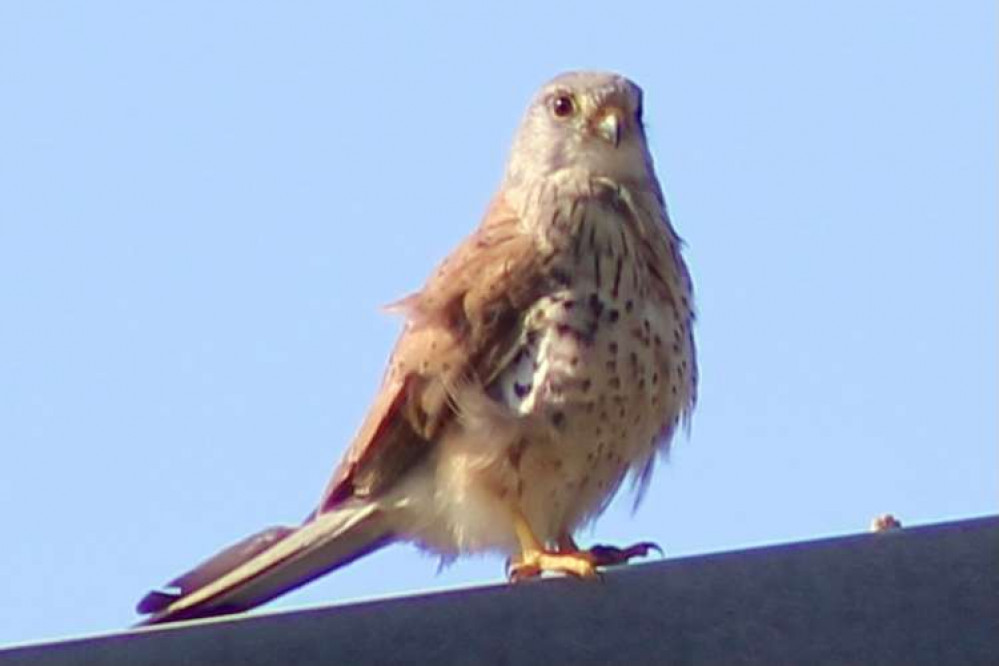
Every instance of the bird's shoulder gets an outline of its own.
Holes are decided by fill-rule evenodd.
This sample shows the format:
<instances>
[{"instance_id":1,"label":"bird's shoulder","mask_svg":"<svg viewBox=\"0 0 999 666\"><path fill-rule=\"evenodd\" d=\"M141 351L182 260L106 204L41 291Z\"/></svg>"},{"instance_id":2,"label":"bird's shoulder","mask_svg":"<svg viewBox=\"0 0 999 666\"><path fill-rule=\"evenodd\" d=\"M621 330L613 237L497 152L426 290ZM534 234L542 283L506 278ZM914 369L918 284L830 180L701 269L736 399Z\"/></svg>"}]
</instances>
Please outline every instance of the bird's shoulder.
<instances>
[{"instance_id":1,"label":"bird's shoulder","mask_svg":"<svg viewBox=\"0 0 999 666\"><path fill-rule=\"evenodd\" d=\"M501 371L517 341L522 311L546 288L546 265L550 258L538 247L537 238L502 194L495 196L480 226L441 262L422 289L389 307L405 316L406 324L393 352L383 383L367 416L325 490L318 511L322 512L352 496L374 494L391 484L426 454L436 437L456 413L452 398L457 386L470 382L485 386Z\"/></svg>"}]
</instances>

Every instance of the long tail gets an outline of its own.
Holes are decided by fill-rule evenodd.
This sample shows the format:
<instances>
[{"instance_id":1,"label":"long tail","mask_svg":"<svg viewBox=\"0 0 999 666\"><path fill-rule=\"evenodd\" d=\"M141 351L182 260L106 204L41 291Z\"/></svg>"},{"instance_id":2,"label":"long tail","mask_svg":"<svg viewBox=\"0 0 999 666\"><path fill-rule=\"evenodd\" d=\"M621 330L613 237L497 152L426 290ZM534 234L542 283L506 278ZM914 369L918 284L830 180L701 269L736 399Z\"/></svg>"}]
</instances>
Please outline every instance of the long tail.
<instances>
[{"instance_id":1,"label":"long tail","mask_svg":"<svg viewBox=\"0 0 999 666\"><path fill-rule=\"evenodd\" d=\"M145 625L240 612L261 604L346 564L387 544L393 536L383 513L375 504L365 502L345 505L311 518L300 527L272 527L251 536L229 547L168 584L165 589L151 591L137 605L137 612L150 615L139 624Z\"/></svg>"}]
</instances>

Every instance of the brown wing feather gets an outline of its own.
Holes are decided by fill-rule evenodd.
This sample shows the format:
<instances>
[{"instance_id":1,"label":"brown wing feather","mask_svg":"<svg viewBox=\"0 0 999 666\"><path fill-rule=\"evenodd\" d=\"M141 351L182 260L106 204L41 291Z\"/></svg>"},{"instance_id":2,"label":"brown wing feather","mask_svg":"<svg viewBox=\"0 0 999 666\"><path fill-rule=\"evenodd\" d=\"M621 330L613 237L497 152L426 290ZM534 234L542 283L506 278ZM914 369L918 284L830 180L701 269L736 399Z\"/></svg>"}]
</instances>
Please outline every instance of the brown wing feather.
<instances>
[{"instance_id":1,"label":"brown wing feather","mask_svg":"<svg viewBox=\"0 0 999 666\"><path fill-rule=\"evenodd\" d=\"M455 414L449 397L451 389L463 381L477 381L488 384L505 364L516 341L520 313L544 286L543 273L545 258L537 249L532 235L523 229L518 217L501 197L495 198L481 226L441 263L424 288L393 306L407 316L407 324L395 348L383 385L368 415L323 494L318 510L321 514L350 497L373 495L394 483L399 476L425 455L439 432Z\"/></svg>"}]
</instances>

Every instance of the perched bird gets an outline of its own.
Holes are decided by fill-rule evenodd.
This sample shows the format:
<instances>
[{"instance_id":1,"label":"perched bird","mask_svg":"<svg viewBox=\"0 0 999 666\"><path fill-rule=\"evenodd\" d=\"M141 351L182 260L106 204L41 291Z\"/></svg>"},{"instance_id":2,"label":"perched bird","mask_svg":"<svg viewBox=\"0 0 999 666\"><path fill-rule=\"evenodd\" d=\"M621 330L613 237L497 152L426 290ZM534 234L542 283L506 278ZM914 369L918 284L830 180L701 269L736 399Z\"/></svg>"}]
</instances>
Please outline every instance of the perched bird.
<instances>
[{"instance_id":1,"label":"perched bird","mask_svg":"<svg viewBox=\"0 0 999 666\"><path fill-rule=\"evenodd\" d=\"M651 544L580 549L572 538L575 530L602 512L627 475L632 474L641 495L658 455L668 449L677 426L688 419L697 397L691 278L681 256L681 242L671 225L644 135L641 88L618 74L576 71L558 76L543 87L531 103L517 133L503 181L479 228L442 262L422 289L393 306L407 319L374 404L310 517L299 527L273 527L239 542L141 600L137 609L152 623L237 612L256 606L393 541L410 541L445 558L486 550L507 554L509 575L514 581L552 571L588 578L597 568L646 554Z\"/></svg>"},{"instance_id":2,"label":"perched bird","mask_svg":"<svg viewBox=\"0 0 999 666\"><path fill-rule=\"evenodd\" d=\"M879 515L872 519L869 525L869 531L875 533L882 533L894 531L902 528L902 523L893 514L887 513Z\"/></svg>"}]
</instances>

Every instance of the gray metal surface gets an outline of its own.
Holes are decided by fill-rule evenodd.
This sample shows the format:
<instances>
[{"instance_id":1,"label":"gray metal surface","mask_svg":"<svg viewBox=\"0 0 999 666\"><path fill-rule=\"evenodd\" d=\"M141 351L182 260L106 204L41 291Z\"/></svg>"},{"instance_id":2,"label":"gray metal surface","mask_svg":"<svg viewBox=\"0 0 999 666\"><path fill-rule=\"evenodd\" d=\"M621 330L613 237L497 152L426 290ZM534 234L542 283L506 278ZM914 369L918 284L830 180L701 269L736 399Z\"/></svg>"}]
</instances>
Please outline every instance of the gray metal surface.
<instances>
[{"instance_id":1,"label":"gray metal surface","mask_svg":"<svg viewBox=\"0 0 999 666\"><path fill-rule=\"evenodd\" d=\"M202 621L0 651L1 666L210 664L215 666L280 664L286 666L394 664L507 664L511 665L698 664L999 664L999 516L873 534L852 536L624 567L608 573L602 582L555 579L520 585L490 587L343 606Z\"/></svg>"}]
</instances>

